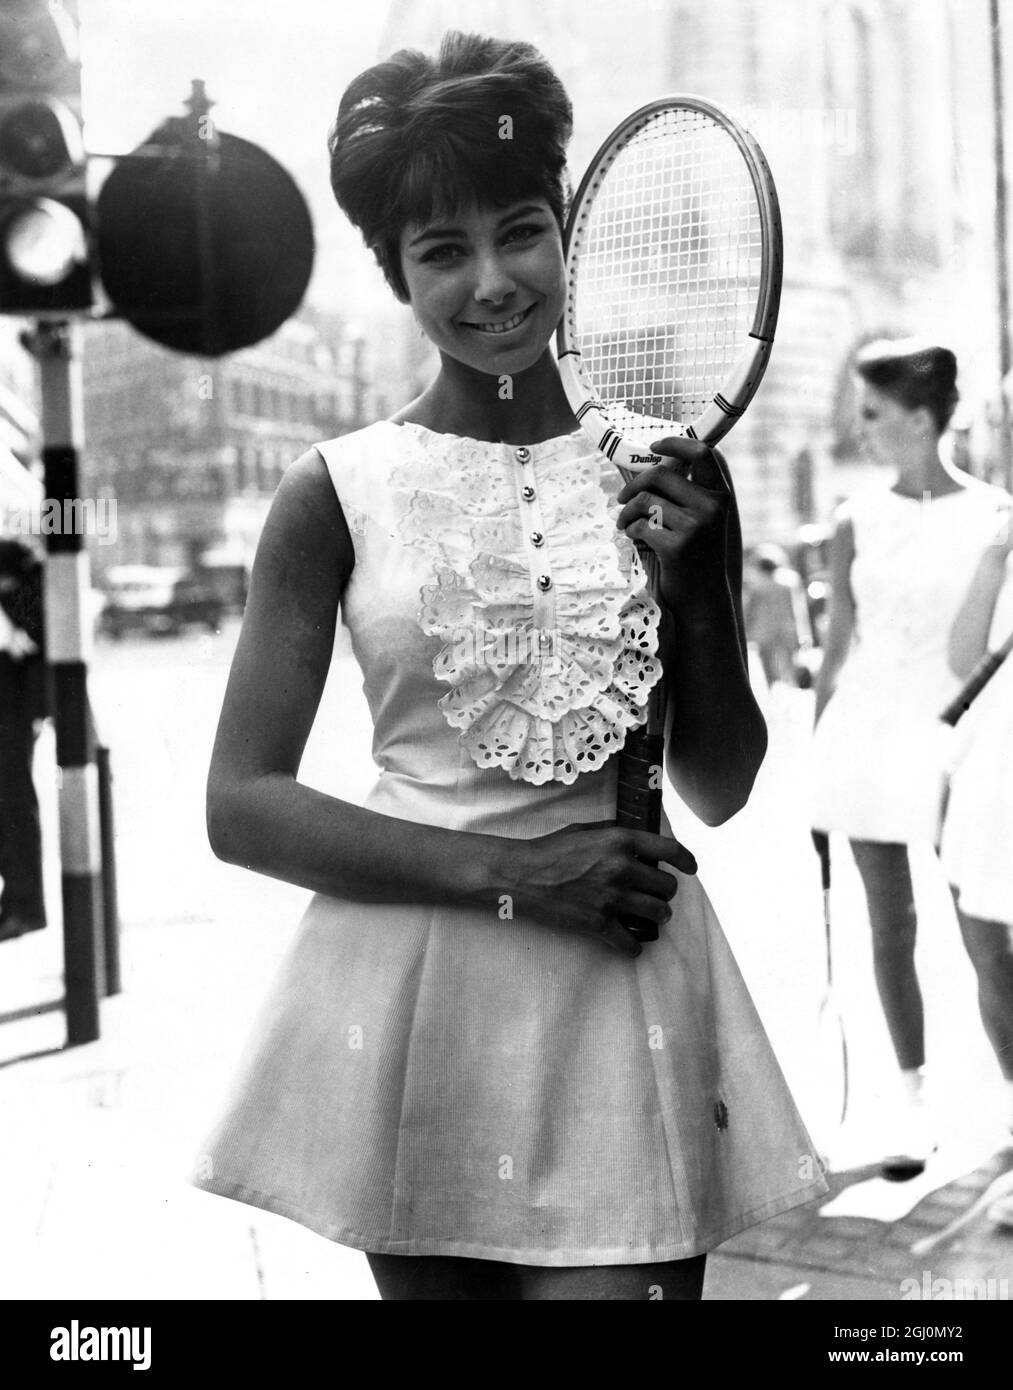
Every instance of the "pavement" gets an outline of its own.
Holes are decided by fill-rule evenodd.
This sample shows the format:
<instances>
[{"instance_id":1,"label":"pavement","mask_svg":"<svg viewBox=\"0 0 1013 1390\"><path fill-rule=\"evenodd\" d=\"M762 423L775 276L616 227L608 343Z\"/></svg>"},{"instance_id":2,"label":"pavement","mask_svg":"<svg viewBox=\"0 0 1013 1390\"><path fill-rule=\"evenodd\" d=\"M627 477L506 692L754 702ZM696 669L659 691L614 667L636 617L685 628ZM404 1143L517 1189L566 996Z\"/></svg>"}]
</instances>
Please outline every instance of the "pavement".
<instances>
[{"instance_id":1,"label":"pavement","mask_svg":"<svg viewBox=\"0 0 1013 1390\"><path fill-rule=\"evenodd\" d=\"M263 996L296 927L306 893L216 862L204 844L198 797L224 672L223 659L209 649L187 659L188 681L170 692L193 755L184 776L170 743L145 742L117 720L118 841L120 848L123 991L102 1005L102 1037L88 1045L65 1046L58 863L51 852L45 866L53 923L43 932L0 945L0 1298L27 1300L370 1300L378 1298L362 1255L321 1239L292 1222L191 1189L184 1179L220 1105ZM709 1259L705 1299L747 1301L1008 1299L1013 1282L1013 1233L972 1208L991 1183L1013 1167L1013 1149L1001 1124L998 1073L977 1019L972 974L959 946L945 889L928 859L914 866L922 920L922 967L942 1146L922 1176L906 1183L887 1183L876 1164L893 1099L887 1046L874 997L857 875L837 845L833 896L838 993L851 1047L851 1107L843 1128L827 1108L834 1084L815 1018L823 980L822 914L817 868L797 805L808 707L803 697L775 689L768 703L773 749L749 808L720 831L684 830L797 1100L827 1162L830 1196L760 1225L721 1246ZM44 734L38 758L47 843L56 844L51 738ZM109 714L123 685L118 654L96 667L95 684ZM339 708L323 700L345 733L365 718L361 707ZM153 702L166 682L153 669L148 695ZM352 778L363 791L370 771L364 766Z\"/></svg>"}]
</instances>

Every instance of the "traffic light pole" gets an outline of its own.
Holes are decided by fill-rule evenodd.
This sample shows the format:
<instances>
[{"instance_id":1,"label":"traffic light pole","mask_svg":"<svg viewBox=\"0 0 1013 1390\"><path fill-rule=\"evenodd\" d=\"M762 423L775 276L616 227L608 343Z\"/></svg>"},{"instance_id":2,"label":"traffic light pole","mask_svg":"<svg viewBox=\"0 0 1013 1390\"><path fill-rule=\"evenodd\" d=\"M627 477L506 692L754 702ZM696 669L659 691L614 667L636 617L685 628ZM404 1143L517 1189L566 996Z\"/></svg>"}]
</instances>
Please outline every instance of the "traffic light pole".
<instances>
[{"instance_id":1,"label":"traffic light pole","mask_svg":"<svg viewBox=\"0 0 1013 1390\"><path fill-rule=\"evenodd\" d=\"M85 535L74 525L54 528L47 537L48 558L45 590L46 648L53 679L57 762L59 770L59 810L65 973L65 1005L69 1046L97 1040L100 1034L99 1001L106 984L105 941L99 926L102 916L99 787L90 728L86 667L91 630L84 609L90 586ZM62 517L78 515L80 449L83 436L83 384L76 328L68 322L40 321L28 341L41 369L44 482L47 500L58 503Z\"/></svg>"},{"instance_id":2,"label":"traffic light pole","mask_svg":"<svg viewBox=\"0 0 1013 1390\"><path fill-rule=\"evenodd\" d=\"M993 146L995 185L995 207L994 211L996 256L999 365L999 434L1001 482L1006 491L1013 490L1013 440L1011 436L1011 411L1007 393L1013 359L1011 344L1008 231L1002 38L999 0L990 0L990 47L993 89Z\"/></svg>"}]
</instances>

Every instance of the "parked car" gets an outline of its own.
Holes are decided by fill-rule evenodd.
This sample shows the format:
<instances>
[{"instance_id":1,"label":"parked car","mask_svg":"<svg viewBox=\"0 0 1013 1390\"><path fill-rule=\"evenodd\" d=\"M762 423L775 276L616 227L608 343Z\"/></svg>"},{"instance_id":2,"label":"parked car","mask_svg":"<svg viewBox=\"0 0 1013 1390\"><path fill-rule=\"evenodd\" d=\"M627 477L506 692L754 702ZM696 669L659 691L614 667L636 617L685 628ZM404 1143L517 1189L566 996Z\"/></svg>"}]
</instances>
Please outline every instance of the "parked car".
<instances>
[{"instance_id":1,"label":"parked car","mask_svg":"<svg viewBox=\"0 0 1013 1390\"><path fill-rule=\"evenodd\" d=\"M243 563L229 559L221 559L213 552L201 557L192 573L211 587L220 597L228 613L239 615L243 613L247 598L249 583L249 568Z\"/></svg>"},{"instance_id":2,"label":"parked car","mask_svg":"<svg viewBox=\"0 0 1013 1390\"><path fill-rule=\"evenodd\" d=\"M112 567L104 577L105 603L99 619L99 630L117 640L127 632L137 631L152 635L177 635L190 625L201 626L212 632L219 629L227 607L215 585L197 572L181 568L129 565Z\"/></svg>"}]
</instances>

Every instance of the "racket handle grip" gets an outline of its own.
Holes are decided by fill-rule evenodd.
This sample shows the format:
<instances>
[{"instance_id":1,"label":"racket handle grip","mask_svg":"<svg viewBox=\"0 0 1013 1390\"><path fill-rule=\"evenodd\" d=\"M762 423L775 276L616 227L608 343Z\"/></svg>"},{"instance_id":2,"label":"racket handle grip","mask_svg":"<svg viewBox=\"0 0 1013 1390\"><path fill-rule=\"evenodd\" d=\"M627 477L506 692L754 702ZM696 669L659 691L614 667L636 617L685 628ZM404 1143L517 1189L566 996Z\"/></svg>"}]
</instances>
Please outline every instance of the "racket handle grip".
<instances>
[{"instance_id":1,"label":"racket handle grip","mask_svg":"<svg viewBox=\"0 0 1013 1390\"><path fill-rule=\"evenodd\" d=\"M1009 643L1005 643L1003 648L996 652L986 654L977 665L958 694L940 715L941 721L950 726L955 726L984 687L992 678L1009 655Z\"/></svg>"},{"instance_id":2,"label":"racket handle grip","mask_svg":"<svg viewBox=\"0 0 1013 1390\"><path fill-rule=\"evenodd\" d=\"M658 770L663 765L664 745L663 735L647 733L646 728L630 731L619 759L616 825L621 828L645 830L656 834L661 830L662 788ZM660 936L657 923L633 916L623 916L620 923L640 941L655 941ZM644 861L655 868L658 861Z\"/></svg>"}]
</instances>

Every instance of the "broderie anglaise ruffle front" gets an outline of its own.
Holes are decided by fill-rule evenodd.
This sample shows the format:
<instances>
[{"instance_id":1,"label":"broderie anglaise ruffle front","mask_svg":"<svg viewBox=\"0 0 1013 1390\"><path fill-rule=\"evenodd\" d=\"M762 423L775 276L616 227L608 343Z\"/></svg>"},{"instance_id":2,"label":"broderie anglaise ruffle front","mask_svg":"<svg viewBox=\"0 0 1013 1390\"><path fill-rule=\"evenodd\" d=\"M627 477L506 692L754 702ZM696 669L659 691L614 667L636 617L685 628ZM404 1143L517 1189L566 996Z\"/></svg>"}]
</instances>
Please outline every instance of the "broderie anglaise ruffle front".
<instances>
[{"instance_id":1,"label":"broderie anglaise ruffle front","mask_svg":"<svg viewBox=\"0 0 1013 1390\"><path fill-rule=\"evenodd\" d=\"M428 553L437 581L422 588L419 621L423 631L444 643L434 662L435 675L452 687L439 706L477 765L502 767L515 781L573 783L580 772L598 768L623 745L628 730L643 723L649 693L660 677L657 605L646 592L643 572L633 545L615 529L620 478L575 436L533 446L534 458L522 475L511 448L407 427L406 450L389 475L401 540ZM536 486L553 599L551 627L537 623L535 591L520 486L530 480Z\"/></svg>"}]
</instances>

